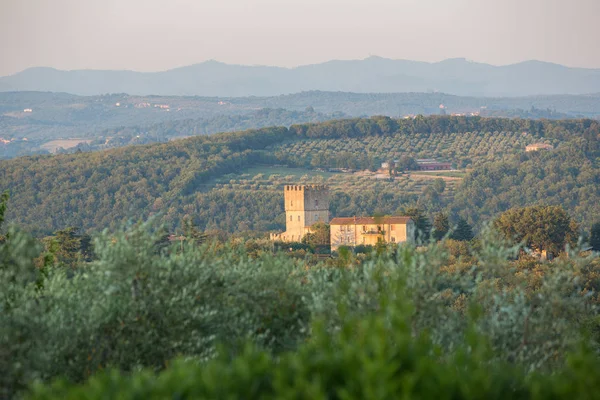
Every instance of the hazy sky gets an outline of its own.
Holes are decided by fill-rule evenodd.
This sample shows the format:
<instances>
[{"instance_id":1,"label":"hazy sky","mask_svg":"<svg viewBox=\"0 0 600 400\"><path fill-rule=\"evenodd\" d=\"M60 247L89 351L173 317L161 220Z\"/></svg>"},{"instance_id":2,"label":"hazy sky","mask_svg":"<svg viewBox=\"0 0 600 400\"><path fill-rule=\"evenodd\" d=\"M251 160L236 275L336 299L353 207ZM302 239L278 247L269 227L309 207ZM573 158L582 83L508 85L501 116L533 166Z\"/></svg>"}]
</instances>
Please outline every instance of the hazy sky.
<instances>
[{"instance_id":1,"label":"hazy sky","mask_svg":"<svg viewBox=\"0 0 600 400\"><path fill-rule=\"evenodd\" d=\"M574 66L600 68L600 0L0 0L0 76L14 73L32 66L49 66L61 69L127 69L143 71L157 71L214 59L228 63L291 66L315 63L333 59L356 59L376 55L389 58L434 61L457 57L499 65L534 59Z\"/></svg>"}]
</instances>

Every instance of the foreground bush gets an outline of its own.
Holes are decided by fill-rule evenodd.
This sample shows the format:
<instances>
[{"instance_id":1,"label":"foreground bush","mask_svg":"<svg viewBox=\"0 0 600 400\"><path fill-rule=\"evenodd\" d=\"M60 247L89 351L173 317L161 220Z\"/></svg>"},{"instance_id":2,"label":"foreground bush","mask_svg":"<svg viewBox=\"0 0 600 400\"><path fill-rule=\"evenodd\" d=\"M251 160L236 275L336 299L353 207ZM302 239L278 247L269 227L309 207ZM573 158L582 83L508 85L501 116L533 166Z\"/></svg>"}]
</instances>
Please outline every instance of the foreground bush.
<instances>
[{"instance_id":1,"label":"foreground bush","mask_svg":"<svg viewBox=\"0 0 600 400\"><path fill-rule=\"evenodd\" d=\"M600 364L595 356L583 352L569 357L567 365L552 374L528 374L517 366L494 360L491 349L484 338L471 331L466 335L464 345L446 354L424 334L414 336L411 331L409 316L415 311L406 308L407 300L397 298L389 303L379 316L348 320L340 331L331 336L324 328L317 328L312 340L295 351L276 357L248 346L239 356L231 358L222 357L203 365L189 361L179 361L157 376L151 371L142 371L127 375L116 370L100 373L81 386L72 386L65 382L58 382L50 386L35 386L26 398L33 399L163 399L167 398L184 399L383 399L542 399L571 397L581 399L597 398L600 390L600 382L596 377Z\"/></svg>"},{"instance_id":2,"label":"foreground bush","mask_svg":"<svg viewBox=\"0 0 600 400\"><path fill-rule=\"evenodd\" d=\"M157 239L142 226L114 235L105 234L96 239L95 261L66 268L56 266L40 269L39 247L30 237L13 229L0 247L0 397L12 397L36 381L46 383L61 378L73 384L115 379L114 388L130 384L126 375L133 372L134 381L142 379L139 390L155 390L164 379L196 384L199 375L213 373L215 390L234 390L219 375L246 373L240 382L259 382L265 396L287 387L299 390L293 374L306 377L305 398L321 388L339 387L368 378L368 368L373 368L373 379L387 379L383 371L395 378L408 365L434 369L431 380L459 377L447 385L467 385L468 379L457 373L486 374L492 370L490 385L520 376L533 373L562 373L568 355L581 343L595 344L598 328L594 305L600 277L597 259L573 257L540 266L510 262L518 248L508 248L491 237L482 239L476 250L454 251L443 245L431 245L423 250L404 246L363 256L348 254L332 267L309 267L301 260L254 249L249 257L246 248L199 246L180 243L172 247L156 246ZM174 359L187 359L187 363L168 372L154 384L152 374L168 367ZM234 357L248 344L254 349L239 358ZM104 370L119 371L118 377L102 375ZM321 321L315 336L310 329L316 321ZM375 381L366 381L359 387L376 387ZM485 382L484 377L472 384L479 388ZM279 365L290 374L279 377ZM353 367L355 376L343 369Z\"/></svg>"}]
</instances>

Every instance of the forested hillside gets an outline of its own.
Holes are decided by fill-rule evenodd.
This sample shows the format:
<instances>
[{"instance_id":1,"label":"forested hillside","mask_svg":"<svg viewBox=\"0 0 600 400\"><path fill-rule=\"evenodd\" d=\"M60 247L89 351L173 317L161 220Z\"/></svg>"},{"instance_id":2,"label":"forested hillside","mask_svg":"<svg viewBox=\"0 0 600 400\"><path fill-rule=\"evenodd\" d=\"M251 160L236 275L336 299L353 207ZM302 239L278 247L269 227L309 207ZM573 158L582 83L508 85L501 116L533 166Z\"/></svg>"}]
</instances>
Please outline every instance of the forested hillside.
<instances>
[{"instance_id":1,"label":"forested hillside","mask_svg":"<svg viewBox=\"0 0 600 400\"><path fill-rule=\"evenodd\" d=\"M393 157L438 157L470 169L463 183L451 180L453 190L426 186L416 191L407 180L398 179L386 186L353 187L340 185L334 190L332 208L336 215L364 215L377 212L396 213L411 206L418 206L430 213L447 209L477 224L512 206L540 202L564 204L578 221L588 224L589 216L598 215L597 206L592 200L598 193L598 147L600 124L592 120L542 121L455 117L423 117L396 120L384 117L295 125L290 128L273 128L192 138L160 144L128 147L100 152L65 155L28 157L1 162L0 187L10 190L14 204L8 215L9 220L41 235L71 225L92 232L154 215L173 230L184 217L191 218L202 229L219 229L230 232L251 230L262 232L283 227L282 179L275 184L260 180L238 186L235 176L254 166L327 168L334 166L350 166L354 168L374 168ZM537 141L546 141L558 148L546 154L524 155L524 145ZM318 172L302 181L332 179Z\"/></svg>"},{"instance_id":2,"label":"forested hillside","mask_svg":"<svg viewBox=\"0 0 600 400\"><path fill-rule=\"evenodd\" d=\"M28 157L2 162L1 185L11 192L16 206L8 218L34 231L46 231L62 226L77 226L85 229L111 227L124 223L131 218L137 220L159 212L166 221L174 218L172 204L185 196L195 192L200 184L215 176L240 169L247 165L264 162L265 153L261 152L266 146L285 139L290 133L284 128L266 129L181 140L163 144L130 147L104 152L83 153L70 155Z\"/></svg>"},{"instance_id":3,"label":"forested hillside","mask_svg":"<svg viewBox=\"0 0 600 400\"><path fill-rule=\"evenodd\" d=\"M597 201L600 197L600 155L597 138L592 140L578 138L549 153L528 153L483 165L475 169L465 178L450 207L453 212L464 217L472 224L487 220L510 207L538 204L549 204L560 205L570 210L587 228L600 216L600 205Z\"/></svg>"}]
</instances>

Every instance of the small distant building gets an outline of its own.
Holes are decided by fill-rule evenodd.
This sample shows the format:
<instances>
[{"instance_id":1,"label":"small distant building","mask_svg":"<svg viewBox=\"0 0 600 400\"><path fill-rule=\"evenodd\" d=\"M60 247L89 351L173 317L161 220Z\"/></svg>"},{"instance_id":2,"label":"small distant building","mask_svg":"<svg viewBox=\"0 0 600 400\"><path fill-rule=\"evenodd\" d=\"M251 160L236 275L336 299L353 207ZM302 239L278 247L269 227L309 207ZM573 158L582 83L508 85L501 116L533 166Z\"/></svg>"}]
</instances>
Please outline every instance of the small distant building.
<instances>
[{"instance_id":1,"label":"small distant building","mask_svg":"<svg viewBox=\"0 0 600 400\"><path fill-rule=\"evenodd\" d=\"M154 107L157 108L168 110L170 109L170 106L167 104L155 104Z\"/></svg>"},{"instance_id":2,"label":"small distant building","mask_svg":"<svg viewBox=\"0 0 600 400\"><path fill-rule=\"evenodd\" d=\"M423 171L452 170L452 163L448 162L441 162L434 159L417 159L416 162L418 166L418 170Z\"/></svg>"},{"instance_id":3,"label":"small distant building","mask_svg":"<svg viewBox=\"0 0 600 400\"><path fill-rule=\"evenodd\" d=\"M22 111L25 113L31 113L34 111L30 108L27 108Z\"/></svg>"},{"instance_id":4,"label":"small distant building","mask_svg":"<svg viewBox=\"0 0 600 400\"><path fill-rule=\"evenodd\" d=\"M121 105L120 102L119 102L115 103L116 108L117 107L121 107L119 106Z\"/></svg>"},{"instance_id":5,"label":"small distant building","mask_svg":"<svg viewBox=\"0 0 600 400\"><path fill-rule=\"evenodd\" d=\"M410 217L402 216L390 216L386 217L361 217L333 218L330 223L330 235L331 251L335 250L341 246L346 246L369 245L373 246L379 243L396 243L411 242L414 237L415 225Z\"/></svg>"},{"instance_id":6,"label":"small distant building","mask_svg":"<svg viewBox=\"0 0 600 400\"><path fill-rule=\"evenodd\" d=\"M538 151L543 150L553 150L554 147L552 145L544 143L535 143L526 146L526 152Z\"/></svg>"}]
</instances>

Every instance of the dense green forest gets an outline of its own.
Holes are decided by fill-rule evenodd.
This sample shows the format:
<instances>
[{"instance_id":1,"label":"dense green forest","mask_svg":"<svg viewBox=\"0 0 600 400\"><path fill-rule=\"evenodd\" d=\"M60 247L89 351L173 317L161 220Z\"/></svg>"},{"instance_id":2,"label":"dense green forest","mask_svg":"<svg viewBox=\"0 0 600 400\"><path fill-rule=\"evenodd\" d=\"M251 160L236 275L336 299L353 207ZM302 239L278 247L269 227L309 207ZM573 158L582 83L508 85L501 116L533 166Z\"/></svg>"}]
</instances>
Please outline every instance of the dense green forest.
<instances>
[{"instance_id":1,"label":"dense green forest","mask_svg":"<svg viewBox=\"0 0 600 400\"><path fill-rule=\"evenodd\" d=\"M264 231L283 228L283 193L267 185L215 185L216 180L233 173L241 173L255 165L324 168L342 165L339 160L351 160L355 168L374 168L381 162L397 156L438 157L470 169L463 181L443 193L423 187L421 192L408 191L401 181L384 189L373 186L359 191L339 187L333 193L332 210L334 216L365 215L377 212L397 213L408 207L418 206L430 213L447 210L466 219L477 228L495 214L513 206L544 202L564 205L584 227L589 227L591 217L598 214L598 206L594 201L599 191L598 154L600 123L590 120L548 121L516 120L474 117L422 117L396 120L384 117L317 123L196 137L159 144L127 147L99 152L27 157L0 162L0 187L10 190L14 203L7 218L31 232L42 235L70 226L78 227L88 232L117 228L126 223L153 216L175 230L183 218L190 218L202 229L215 229L231 232L242 230ZM524 154L524 145L541 140L552 143L557 149L546 153Z\"/></svg>"}]
</instances>

